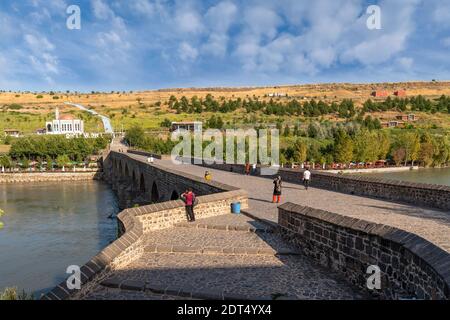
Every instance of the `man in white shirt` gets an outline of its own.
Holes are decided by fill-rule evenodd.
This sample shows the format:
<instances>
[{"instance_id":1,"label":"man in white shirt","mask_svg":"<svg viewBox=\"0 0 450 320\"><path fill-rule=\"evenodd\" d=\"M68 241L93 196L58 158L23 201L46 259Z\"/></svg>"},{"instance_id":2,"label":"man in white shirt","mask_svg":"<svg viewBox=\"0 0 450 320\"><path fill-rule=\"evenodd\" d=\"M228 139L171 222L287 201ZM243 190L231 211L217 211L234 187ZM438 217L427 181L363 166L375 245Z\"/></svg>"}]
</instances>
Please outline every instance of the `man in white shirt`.
<instances>
[{"instance_id":1,"label":"man in white shirt","mask_svg":"<svg viewBox=\"0 0 450 320\"><path fill-rule=\"evenodd\" d=\"M151 156L148 158L148 162L151 164L155 163L154 162L154 158L155 157Z\"/></svg>"},{"instance_id":2,"label":"man in white shirt","mask_svg":"<svg viewBox=\"0 0 450 320\"><path fill-rule=\"evenodd\" d=\"M310 183L311 177L311 173L308 168L304 171L303 175L303 179L304 185L306 190L308 190L309 185Z\"/></svg>"}]
</instances>

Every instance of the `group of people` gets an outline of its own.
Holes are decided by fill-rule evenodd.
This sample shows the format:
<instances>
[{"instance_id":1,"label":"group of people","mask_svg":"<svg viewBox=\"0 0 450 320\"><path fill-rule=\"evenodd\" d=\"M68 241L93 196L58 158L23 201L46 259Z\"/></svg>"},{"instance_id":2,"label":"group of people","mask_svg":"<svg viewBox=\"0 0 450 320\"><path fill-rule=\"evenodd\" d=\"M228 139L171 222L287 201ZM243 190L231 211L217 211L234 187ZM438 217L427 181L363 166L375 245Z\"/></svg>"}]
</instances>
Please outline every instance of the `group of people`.
<instances>
[{"instance_id":1,"label":"group of people","mask_svg":"<svg viewBox=\"0 0 450 320\"><path fill-rule=\"evenodd\" d=\"M274 187L272 203L279 203L281 202L282 190L282 180L281 176L279 176L273 181ZM308 190L310 184L311 178L311 172L307 167L306 169L303 173L302 180L303 178L303 183L306 190Z\"/></svg>"},{"instance_id":2,"label":"group of people","mask_svg":"<svg viewBox=\"0 0 450 320\"><path fill-rule=\"evenodd\" d=\"M249 164L251 163L246 163L245 168L245 175L256 175L257 167L256 163L255 163L251 165Z\"/></svg>"},{"instance_id":3,"label":"group of people","mask_svg":"<svg viewBox=\"0 0 450 320\"><path fill-rule=\"evenodd\" d=\"M195 194L191 188L189 188L182 194L180 198L185 204L187 218L188 222L195 222L195 217L194 208L198 202ZM278 176L273 182L274 186L272 203L280 203L282 195L283 184L281 176ZM306 191L307 189L308 191L311 180L311 172L308 167L302 174L303 183ZM212 181L212 176L210 172L206 170L204 178L208 182ZM246 175L250 175L250 170L248 170L246 165Z\"/></svg>"}]
</instances>

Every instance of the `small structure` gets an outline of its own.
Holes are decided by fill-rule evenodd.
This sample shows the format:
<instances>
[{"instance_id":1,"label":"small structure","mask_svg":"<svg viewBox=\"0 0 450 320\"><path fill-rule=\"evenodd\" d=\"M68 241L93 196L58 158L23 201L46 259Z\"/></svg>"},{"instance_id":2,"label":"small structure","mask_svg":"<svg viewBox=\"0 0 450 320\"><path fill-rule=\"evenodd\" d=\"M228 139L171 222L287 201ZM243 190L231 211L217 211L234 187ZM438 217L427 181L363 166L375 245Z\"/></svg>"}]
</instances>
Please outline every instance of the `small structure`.
<instances>
[{"instance_id":1,"label":"small structure","mask_svg":"<svg viewBox=\"0 0 450 320\"><path fill-rule=\"evenodd\" d=\"M20 137L21 133L19 130L15 129L5 129L4 132L5 136L13 137L17 138Z\"/></svg>"},{"instance_id":2,"label":"small structure","mask_svg":"<svg viewBox=\"0 0 450 320\"><path fill-rule=\"evenodd\" d=\"M388 97L389 95L389 93L388 92L384 90L379 90L381 91L376 91L372 92L372 96L375 97Z\"/></svg>"},{"instance_id":3,"label":"small structure","mask_svg":"<svg viewBox=\"0 0 450 320\"><path fill-rule=\"evenodd\" d=\"M36 132L37 135L45 135L47 131L45 128L40 128L42 129L37 129Z\"/></svg>"},{"instance_id":4,"label":"small structure","mask_svg":"<svg viewBox=\"0 0 450 320\"><path fill-rule=\"evenodd\" d=\"M65 134L75 134L75 135L84 133L84 121L76 119L71 115L64 115L60 116L58 107L55 111L55 120L46 123L46 134L52 135Z\"/></svg>"},{"instance_id":5,"label":"small structure","mask_svg":"<svg viewBox=\"0 0 450 320\"><path fill-rule=\"evenodd\" d=\"M404 90L397 90L399 91L395 91L394 94L395 96L400 97L406 97L407 95L406 91Z\"/></svg>"},{"instance_id":6,"label":"small structure","mask_svg":"<svg viewBox=\"0 0 450 320\"><path fill-rule=\"evenodd\" d=\"M401 121L410 122L414 122L418 120L418 119L415 114L410 114L406 115L400 115L396 116L396 119Z\"/></svg>"},{"instance_id":7,"label":"small structure","mask_svg":"<svg viewBox=\"0 0 450 320\"><path fill-rule=\"evenodd\" d=\"M268 97L286 97L289 96L285 93L270 93L269 92Z\"/></svg>"},{"instance_id":8,"label":"small structure","mask_svg":"<svg viewBox=\"0 0 450 320\"><path fill-rule=\"evenodd\" d=\"M202 132L202 122L172 122L171 127L171 132L174 132L180 130L185 130L193 132Z\"/></svg>"},{"instance_id":9,"label":"small structure","mask_svg":"<svg viewBox=\"0 0 450 320\"><path fill-rule=\"evenodd\" d=\"M403 121L399 121L393 120L394 121L390 121L381 123L382 127L387 128L392 128L403 127L405 123Z\"/></svg>"}]
</instances>

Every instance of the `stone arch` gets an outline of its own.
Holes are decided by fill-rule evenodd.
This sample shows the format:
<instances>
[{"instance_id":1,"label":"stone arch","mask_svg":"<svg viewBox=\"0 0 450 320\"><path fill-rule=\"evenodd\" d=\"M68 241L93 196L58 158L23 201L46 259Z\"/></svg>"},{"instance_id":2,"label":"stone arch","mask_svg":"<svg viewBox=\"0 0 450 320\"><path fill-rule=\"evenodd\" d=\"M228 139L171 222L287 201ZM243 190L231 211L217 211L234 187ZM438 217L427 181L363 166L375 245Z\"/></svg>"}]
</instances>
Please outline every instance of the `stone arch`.
<instances>
[{"instance_id":1,"label":"stone arch","mask_svg":"<svg viewBox=\"0 0 450 320\"><path fill-rule=\"evenodd\" d=\"M130 178L130 174L129 171L128 166L126 163L125 166L124 176L126 179Z\"/></svg>"},{"instance_id":2,"label":"stone arch","mask_svg":"<svg viewBox=\"0 0 450 320\"><path fill-rule=\"evenodd\" d=\"M140 177L139 186L140 192L144 194L145 192L146 194L146 187L145 178L143 173L141 173Z\"/></svg>"},{"instance_id":3,"label":"stone arch","mask_svg":"<svg viewBox=\"0 0 450 320\"><path fill-rule=\"evenodd\" d=\"M151 195L151 202L154 203L158 202L160 197L159 194L158 188L156 182L154 182L152 186Z\"/></svg>"},{"instance_id":4,"label":"stone arch","mask_svg":"<svg viewBox=\"0 0 450 320\"><path fill-rule=\"evenodd\" d=\"M137 176L134 170L133 170L132 174L132 178L131 182L132 180L132 185L135 185L133 184L138 183Z\"/></svg>"},{"instance_id":5,"label":"stone arch","mask_svg":"<svg viewBox=\"0 0 450 320\"><path fill-rule=\"evenodd\" d=\"M172 193L170 200L177 200L179 199L179 195L177 191L175 189Z\"/></svg>"},{"instance_id":6,"label":"stone arch","mask_svg":"<svg viewBox=\"0 0 450 320\"><path fill-rule=\"evenodd\" d=\"M123 175L123 170L122 161L119 161L118 164L118 173L119 177L122 177Z\"/></svg>"}]
</instances>

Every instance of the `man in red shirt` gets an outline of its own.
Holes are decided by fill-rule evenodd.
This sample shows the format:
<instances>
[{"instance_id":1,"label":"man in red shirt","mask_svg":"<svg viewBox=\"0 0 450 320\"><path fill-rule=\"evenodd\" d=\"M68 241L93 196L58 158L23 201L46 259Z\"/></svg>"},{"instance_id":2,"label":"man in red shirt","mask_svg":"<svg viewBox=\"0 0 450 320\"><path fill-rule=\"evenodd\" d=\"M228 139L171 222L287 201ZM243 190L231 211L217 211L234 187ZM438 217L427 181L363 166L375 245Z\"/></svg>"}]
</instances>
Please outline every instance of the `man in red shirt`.
<instances>
[{"instance_id":1,"label":"man in red shirt","mask_svg":"<svg viewBox=\"0 0 450 320\"><path fill-rule=\"evenodd\" d=\"M188 189L186 192L181 195L181 199L184 201L185 205L188 222L193 222L195 221L195 217L194 208L196 197L192 190L193 189Z\"/></svg>"}]
</instances>

